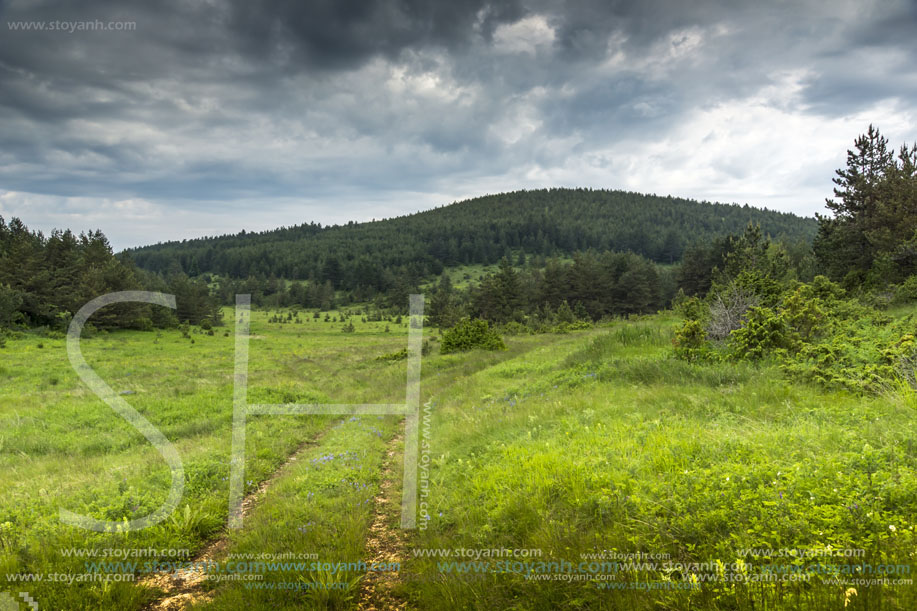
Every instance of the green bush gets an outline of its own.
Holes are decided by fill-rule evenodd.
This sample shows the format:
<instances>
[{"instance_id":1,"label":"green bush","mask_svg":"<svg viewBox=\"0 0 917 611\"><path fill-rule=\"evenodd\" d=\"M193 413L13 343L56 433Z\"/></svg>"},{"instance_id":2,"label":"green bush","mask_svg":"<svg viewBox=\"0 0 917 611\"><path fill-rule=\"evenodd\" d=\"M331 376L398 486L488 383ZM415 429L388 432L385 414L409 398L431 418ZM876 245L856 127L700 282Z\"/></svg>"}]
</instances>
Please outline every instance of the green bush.
<instances>
[{"instance_id":1,"label":"green bush","mask_svg":"<svg viewBox=\"0 0 917 611\"><path fill-rule=\"evenodd\" d=\"M572 331L589 329L593 326L588 322L584 320L576 320L572 322L561 322L550 329L550 332L558 334L563 334Z\"/></svg>"},{"instance_id":2,"label":"green bush","mask_svg":"<svg viewBox=\"0 0 917 611\"><path fill-rule=\"evenodd\" d=\"M511 321L502 326L503 333L510 335L522 335L531 334L532 330L522 323L515 321Z\"/></svg>"},{"instance_id":3,"label":"green bush","mask_svg":"<svg viewBox=\"0 0 917 611\"><path fill-rule=\"evenodd\" d=\"M478 319L471 319L466 317L461 320L444 334L441 347L441 353L445 354L470 350L478 348L489 350L505 350L506 346L498 333L490 328L486 320Z\"/></svg>"},{"instance_id":4,"label":"green bush","mask_svg":"<svg viewBox=\"0 0 917 611\"><path fill-rule=\"evenodd\" d=\"M875 308L847 296L842 287L822 276L818 276L809 284L794 282L787 285L779 295L770 295L767 300L773 305L751 304L740 315L738 308L723 307L723 299L681 299L676 307L687 318L673 340L674 356L686 361L759 361L773 356L788 377L817 383L828 388L843 389L858 393L877 393L899 384L917 389L917 329L910 318L895 321ZM716 307L732 315L727 324L716 328L725 341L719 343L711 333L711 320L717 318Z\"/></svg>"},{"instance_id":5,"label":"green bush","mask_svg":"<svg viewBox=\"0 0 917 611\"><path fill-rule=\"evenodd\" d=\"M917 301L917 275L912 275L906 279L903 283L896 287L894 297L894 301L897 303L909 303Z\"/></svg>"},{"instance_id":6,"label":"green bush","mask_svg":"<svg viewBox=\"0 0 917 611\"><path fill-rule=\"evenodd\" d=\"M576 316L565 299L556 310L556 318L557 322L562 324L567 323L572 323L576 320Z\"/></svg>"},{"instance_id":7,"label":"green bush","mask_svg":"<svg viewBox=\"0 0 917 611\"><path fill-rule=\"evenodd\" d=\"M675 301L673 301L673 309L681 316L686 319L702 320L709 315L709 307L707 303L695 296L690 297L686 297L682 294L677 296Z\"/></svg>"},{"instance_id":8,"label":"green bush","mask_svg":"<svg viewBox=\"0 0 917 611\"><path fill-rule=\"evenodd\" d=\"M708 343L704 326L699 320L693 319L688 319L680 329L676 331L673 343L676 357L688 361L694 361L706 359L710 354L710 348Z\"/></svg>"},{"instance_id":9,"label":"green bush","mask_svg":"<svg viewBox=\"0 0 917 611\"><path fill-rule=\"evenodd\" d=\"M782 312L778 313L767 307L753 307L748 310L743 325L731 333L728 340L728 347L730 355L735 359L760 360L776 354L778 350L785 350L790 348L794 343L791 330Z\"/></svg>"},{"instance_id":10,"label":"green bush","mask_svg":"<svg viewBox=\"0 0 917 611\"><path fill-rule=\"evenodd\" d=\"M408 353L406 347L398 351L381 355L375 358L375 360L382 361L395 361L407 359Z\"/></svg>"}]
</instances>

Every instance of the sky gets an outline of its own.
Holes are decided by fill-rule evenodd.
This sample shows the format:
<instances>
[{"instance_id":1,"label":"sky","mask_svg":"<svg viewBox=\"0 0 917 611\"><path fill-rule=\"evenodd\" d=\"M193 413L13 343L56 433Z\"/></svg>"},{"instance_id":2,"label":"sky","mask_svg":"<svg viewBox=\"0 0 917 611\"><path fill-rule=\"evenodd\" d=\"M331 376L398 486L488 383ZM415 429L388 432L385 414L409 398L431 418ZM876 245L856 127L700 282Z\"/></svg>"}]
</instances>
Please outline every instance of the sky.
<instances>
[{"instance_id":1,"label":"sky","mask_svg":"<svg viewBox=\"0 0 917 611\"><path fill-rule=\"evenodd\" d=\"M832 193L832 179L858 135L874 123L895 147L917 140L917 7L915 0L750 1L486 1L221 0L88 0L84 2L0 0L0 217L20 217L31 229L102 229L116 249L174 239L268 229L313 221L325 224L393 217L488 193L559 186L619 189L765 207L813 216Z\"/></svg>"}]
</instances>

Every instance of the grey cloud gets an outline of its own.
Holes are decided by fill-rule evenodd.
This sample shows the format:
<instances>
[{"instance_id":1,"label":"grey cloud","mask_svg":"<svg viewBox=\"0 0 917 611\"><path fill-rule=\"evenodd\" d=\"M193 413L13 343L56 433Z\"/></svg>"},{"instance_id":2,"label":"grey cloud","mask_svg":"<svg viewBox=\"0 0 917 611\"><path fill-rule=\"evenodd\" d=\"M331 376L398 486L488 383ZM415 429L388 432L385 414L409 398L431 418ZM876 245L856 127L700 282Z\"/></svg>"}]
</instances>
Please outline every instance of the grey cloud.
<instances>
[{"instance_id":1,"label":"grey cloud","mask_svg":"<svg viewBox=\"0 0 917 611\"><path fill-rule=\"evenodd\" d=\"M471 43L477 33L486 39L500 23L514 22L523 15L522 7L515 1L488 2L481 0L459 0L447 2L425 2L421 0L381 1L368 2L357 0L320 0L306 3L287 0L270 0L262 3L236 1L230 10L229 26L246 53L254 53L263 60L281 63L293 68L315 67L333 69L353 68L374 55L395 58L405 49L434 46L451 50Z\"/></svg>"},{"instance_id":2,"label":"grey cloud","mask_svg":"<svg viewBox=\"0 0 917 611\"><path fill-rule=\"evenodd\" d=\"M799 72L799 90L766 102L791 113L840 118L893 98L914 113L915 5L907 0L894 4L784 2L575 0L561 4L547 0L375 1L166 2L93 0L79 5L55 0L35 3L5 2L0 10L0 190L60 195L147 199L165 207L187 207L193 201L310 198L351 201L404 191L454 193L474 184L511 184L531 168L568 167L611 149L664 140L698 112L753 95L766 87L787 87L781 74ZM135 20L138 29L128 32L13 32L4 25L12 20ZM539 15L553 30L554 39L530 53L506 51L494 42L500 29ZM744 159L732 159L722 174L742 178ZM615 66L607 63L616 51L625 59Z\"/></svg>"}]
</instances>

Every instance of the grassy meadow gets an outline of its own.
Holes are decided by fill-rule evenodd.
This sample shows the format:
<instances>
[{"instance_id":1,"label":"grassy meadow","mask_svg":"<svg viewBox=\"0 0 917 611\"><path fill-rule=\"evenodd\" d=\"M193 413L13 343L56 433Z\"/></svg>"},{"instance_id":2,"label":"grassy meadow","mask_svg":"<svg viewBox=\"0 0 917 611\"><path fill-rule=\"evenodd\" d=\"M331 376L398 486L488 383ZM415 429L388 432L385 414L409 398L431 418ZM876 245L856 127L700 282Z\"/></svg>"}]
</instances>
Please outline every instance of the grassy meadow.
<instances>
[{"instance_id":1,"label":"grassy meadow","mask_svg":"<svg viewBox=\"0 0 917 611\"><path fill-rule=\"evenodd\" d=\"M917 603L910 567L916 561L917 455L914 396L895 392L867 397L790 382L772 365L690 363L673 359L671 340L679 319L667 312L569 333L506 336L507 351L440 355L435 330L424 330L431 348L422 361L420 454L421 529L399 531L403 425L395 416L250 416L247 430L245 491L254 495L241 530L226 532L233 382L233 314L229 309L225 326L212 330L97 333L83 340L83 354L101 377L177 445L187 479L180 511L154 527L134 532L93 533L60 524L59 507L111 521L147 515L164 501L171 481L165 461L143 437L83 386L69 365L63 336L34 332L9 339L0 353L0 562L7 592L27 591L43 609L142 609L146 608L259 609L914 609ZM343 332L341 322L255 310L251 320L249 402L371 403L404 401L406 362L389 356L406 346L407 323L353 321L354 332ZM273 555L319 562L311 566L258 566L179 589L186 597L165 608L156 602L176 593L150 579L147 562L175 562L174 549L223 564L232 559ZM112 550L161 550L139 560L105 557ZM359 564L383 557L397 561L371 569Z\"/></svg>"}]
</instances>

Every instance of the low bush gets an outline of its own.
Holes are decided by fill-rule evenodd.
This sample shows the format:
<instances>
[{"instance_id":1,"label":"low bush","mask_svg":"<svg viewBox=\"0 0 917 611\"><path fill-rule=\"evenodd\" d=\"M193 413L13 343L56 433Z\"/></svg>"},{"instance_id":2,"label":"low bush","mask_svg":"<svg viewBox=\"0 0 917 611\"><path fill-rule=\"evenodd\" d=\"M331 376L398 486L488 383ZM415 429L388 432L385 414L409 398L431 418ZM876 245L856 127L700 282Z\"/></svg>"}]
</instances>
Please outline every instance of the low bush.
<instances>
[{"instance_id":1,"label":"low bush","mask_svg":"<svg viewBox=\"0 0 917 611\"><path fill-rule=\"evenodd\" d=\"M444 334L441 346L441 353L445 354L475 349L496 350L505 350L506 346L498 333L489 327L487 321L480 319L473 319L465 317Z\"/></svg>"},{"instance_id":2,"label":"low bush","mask_svg":"<svg viewBox=\"0 0 917 611\"><path fill-rule=\"evenodd\" d=\"M375 358L375 360L382 361L394 361L403 360L407 358L408 352L406 348L391 353L387 353L379 356Z\"/></svg>"},{"instance_id":3,"label":"low bush","mask_svg":"<svg viewBox=\"0 0 917 611\"><path fill-rule=\"evenodd\" d=\"M842 287L819 275L809 284L791 283L778 295L769 295L767 299L756 299L744 291L732 291L732 297L739 295L742 299L732 299L714 293L706 302L689 298L678 305L686 320L673 339L675 356L688 362L747 361L775 360L788 377L860 393L877 393L899 384L916 388L917 344L914 340L917 328L910 318L894 321L878 310L855 299L845 297ZM756 302L772 302L773 306L751 305ZM711 327L716 331L711 338Z\"/></svg>"},{"instance_id":4,"label":"low bush","mask_svg":"<svg viewBox=\"0 0 917 611\"><path fill-rule=\"evenodd\" d=\"M894 293L894 302L899 303L909 303L917 301L917 275L912 275L906 279L903 283L897 286Z\"/></svg>"}]
</instances>

